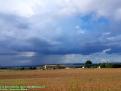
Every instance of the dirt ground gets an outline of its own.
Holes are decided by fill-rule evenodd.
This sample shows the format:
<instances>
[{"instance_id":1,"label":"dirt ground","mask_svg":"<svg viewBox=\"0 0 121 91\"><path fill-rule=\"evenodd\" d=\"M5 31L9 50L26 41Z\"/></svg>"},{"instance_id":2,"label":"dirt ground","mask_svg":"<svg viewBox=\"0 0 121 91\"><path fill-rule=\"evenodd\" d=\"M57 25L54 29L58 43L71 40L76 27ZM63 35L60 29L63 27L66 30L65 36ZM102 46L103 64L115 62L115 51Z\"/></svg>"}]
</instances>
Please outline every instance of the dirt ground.
<instances>
[{"instance_id":1,"label":"dirt ground","mask_svg":"<svg viewBox=\"0 0 121 91\"><path fill-rule=\"evenodd\" d=\"M30 87L27 91L121 91L121 69L63 69L61 70L22 70L24 71L16 70L0 70L0 86L21 86ZM5 90L0 90L0 91L4 91ZM32 87L33 85L33 89Z\"/></svg>"}]
</instances>

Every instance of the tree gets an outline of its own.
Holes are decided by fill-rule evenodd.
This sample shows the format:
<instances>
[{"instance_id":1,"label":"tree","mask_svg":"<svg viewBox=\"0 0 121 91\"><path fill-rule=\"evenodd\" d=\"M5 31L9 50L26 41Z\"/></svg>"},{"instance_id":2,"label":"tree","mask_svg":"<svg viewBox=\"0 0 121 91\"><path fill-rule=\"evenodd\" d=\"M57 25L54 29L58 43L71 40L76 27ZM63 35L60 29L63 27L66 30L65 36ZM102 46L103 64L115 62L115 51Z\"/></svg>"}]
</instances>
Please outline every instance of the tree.
<instances>
[{"instance_id":1,"label":"tree","mask_svg":"<svg viewBox=\"0 0 121 91\"><path fill-rule=\"evenodd\" d=\"M93 63L92 62L91 60L88 60L84 63L88 65L89 63L89 65Z\"/></svg>"},{"instance_id":2,"label":"tree","mask_svg":"<svg viewBox=\"0 0 121 91\"><path fill-rule=\"evenodd\" d=\"M91 60L87 60L85 63L85 67L88 68L90 68L92 64L92 61Z\"/></svg>"},{"instance_id":3,"label":"tree","mask_svg":"<svg viewBox=\"0 0 121 91\"><path fill-rule=\"evenodd\" d=\"M100 64L101 68L113 68L113 64L109 63L102 63Z\"/></svg>"}]
</instances>

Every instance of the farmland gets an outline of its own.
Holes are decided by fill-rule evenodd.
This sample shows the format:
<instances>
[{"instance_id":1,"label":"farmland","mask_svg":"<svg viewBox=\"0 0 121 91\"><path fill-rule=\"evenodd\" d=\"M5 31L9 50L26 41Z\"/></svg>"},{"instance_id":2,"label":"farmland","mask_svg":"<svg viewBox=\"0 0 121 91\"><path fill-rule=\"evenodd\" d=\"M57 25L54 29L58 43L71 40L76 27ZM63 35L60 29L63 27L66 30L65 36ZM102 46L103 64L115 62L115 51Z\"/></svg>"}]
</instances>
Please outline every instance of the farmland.
<instances>
[{"instance_id":1,"label":"farmland","mask_svg":"<svg viewBox=\"0 0 121 91\"><path fill-rule=\"evenodd\" d=\"M46 86L43 88L39 88L35 90L36 89L30 89L27 91L121 91L121 69L64 69L60 70L21 70L23 71L17 70L1 70L0 73L0 86Z\"/></svg>"}]
</instances>

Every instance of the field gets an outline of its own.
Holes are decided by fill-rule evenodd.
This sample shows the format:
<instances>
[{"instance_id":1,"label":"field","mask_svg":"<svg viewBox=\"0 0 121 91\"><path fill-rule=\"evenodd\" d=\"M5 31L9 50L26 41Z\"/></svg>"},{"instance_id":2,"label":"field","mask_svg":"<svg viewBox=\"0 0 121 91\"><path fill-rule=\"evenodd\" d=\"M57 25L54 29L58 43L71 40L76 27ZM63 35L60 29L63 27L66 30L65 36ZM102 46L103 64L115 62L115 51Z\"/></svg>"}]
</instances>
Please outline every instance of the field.
<instances>
[{"instance_id":1,"label":"field","mask_svg":"<svg viewBox=\"0 0 121 91\"><path fill-rule=\"evenodd\" d=\"M27 91L121 91L121 69L64 69L62 70L25 70L21 71L9 70L0 70L0 86L44 86L46 87L35 89L30 89Z\"/></svg>"}]
</instances>

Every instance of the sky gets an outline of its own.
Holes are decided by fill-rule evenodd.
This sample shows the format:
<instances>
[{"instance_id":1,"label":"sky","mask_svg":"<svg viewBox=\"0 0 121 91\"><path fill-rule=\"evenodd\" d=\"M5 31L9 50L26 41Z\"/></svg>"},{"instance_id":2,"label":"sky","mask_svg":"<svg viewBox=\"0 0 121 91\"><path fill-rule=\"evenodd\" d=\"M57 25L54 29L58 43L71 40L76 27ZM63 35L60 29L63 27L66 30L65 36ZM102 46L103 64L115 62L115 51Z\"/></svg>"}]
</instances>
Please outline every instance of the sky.
<instances>
[{"instance_id":1,"label":"sky","mask_svg":"<svg viewBox=\"0 0 121 91\"><path fill-rule=\"evenodd\" d=\"M53 63L51 64L58 63L82 63L89 59L96 63L105 62L121 62L121 0L115 0L117 1L111 0L0 0L0 65L3 66L27 65L35 65Z\"/></svg>"}]
</instances>

